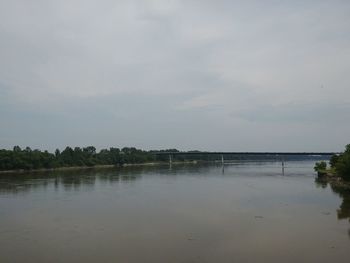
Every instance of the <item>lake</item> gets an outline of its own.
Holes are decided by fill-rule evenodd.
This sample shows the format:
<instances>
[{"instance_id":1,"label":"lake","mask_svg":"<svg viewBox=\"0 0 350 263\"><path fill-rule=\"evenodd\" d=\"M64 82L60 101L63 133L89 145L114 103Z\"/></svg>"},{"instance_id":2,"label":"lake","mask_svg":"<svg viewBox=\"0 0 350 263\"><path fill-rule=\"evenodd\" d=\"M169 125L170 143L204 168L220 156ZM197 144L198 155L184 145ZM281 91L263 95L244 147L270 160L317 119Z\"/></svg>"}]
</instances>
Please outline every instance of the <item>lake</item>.
<instances>
[{"instance_id":1,"label":"lake","mask_svg":"<svg viewBox=\"0 0 350 263\"><path fill-rule=\"evenodd\" d=\"M286 162L283 175L280 162L239 162L226 164L224 170L220 164L200 164L145 167L133 167L118 169L88 170L43 173L0 175L0 262L163 262L334 262L349 262L350 250L350 200L349 193L335 189L317 180L313 169L314 161Z\"/></svg>"}]
</instances>

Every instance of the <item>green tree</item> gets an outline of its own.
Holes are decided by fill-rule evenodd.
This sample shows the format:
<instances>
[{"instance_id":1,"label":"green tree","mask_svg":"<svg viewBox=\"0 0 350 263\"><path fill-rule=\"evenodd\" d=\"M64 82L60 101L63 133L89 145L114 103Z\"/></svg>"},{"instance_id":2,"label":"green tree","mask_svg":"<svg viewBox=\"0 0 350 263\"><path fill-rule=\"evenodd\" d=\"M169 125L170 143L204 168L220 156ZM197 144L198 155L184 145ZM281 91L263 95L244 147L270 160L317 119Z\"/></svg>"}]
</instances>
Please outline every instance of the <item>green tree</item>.
<instances>
[{"instance_id":1,"label":"green tree","mask_svg":"<svg viewBox=\"0 0 350 263\"><path fill-rule=\"evenodd\" d=\"M317 173L318 172L326 170L327 166L327 163L324 161L320 161L322 162L317 162L315 165L314 169Z\"/></svg>"},{"instance_id":2,"label":"green tree","mask_svg":"<svg viewBox=\"0 0 350 263\"><path fill-rule=\"evenodd\" d=\"M335 167L338 161L339 157L339 155L335 154L330 158L330 165L332 168L336 168Z\"/></svg>"},{"instance_id":3,"label":"green tree","mask_svg":"<svg viewBox=\"0 0 350 263\"><path fill-rule=\"evenodd\" d=\"M13 151L19 153L17 152L21 152L21 148L18 146L14 146L13 149Z\"/></svg>"},{"instance_id":4,"label":"green tree","mask_svg":"<svg viewBox=\"0 0 350 263\"><path fill-rule=\"evenodd\" d=\"M350 145L347 145L347 147L344 153L340 155L335 166L337 173L340 177L347 181L350 181Z\"/></svg>"}]
</instances>

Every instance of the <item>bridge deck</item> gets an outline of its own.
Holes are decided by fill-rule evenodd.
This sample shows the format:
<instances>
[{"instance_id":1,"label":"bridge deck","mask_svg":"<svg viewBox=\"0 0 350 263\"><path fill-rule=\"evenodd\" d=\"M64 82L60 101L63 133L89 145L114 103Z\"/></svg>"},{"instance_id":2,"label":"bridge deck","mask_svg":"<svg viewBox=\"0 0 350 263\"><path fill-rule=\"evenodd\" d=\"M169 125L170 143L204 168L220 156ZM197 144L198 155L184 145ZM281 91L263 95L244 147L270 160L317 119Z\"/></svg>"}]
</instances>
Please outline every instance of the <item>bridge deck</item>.
<instances>
[{"instance_id":1,"label":"bridge deck","mask_svg":"<svg viewBox=\"0 0 350 263\"><path fill-rule=\"evenodd\" d=\"M158 155L270 155L270 156L274 155L297 156L297 155L310 156L314 155L317 156L330 156L334 154L339 154L335 152L153 152L153 154Z\"/></svg>"}]
</instances>

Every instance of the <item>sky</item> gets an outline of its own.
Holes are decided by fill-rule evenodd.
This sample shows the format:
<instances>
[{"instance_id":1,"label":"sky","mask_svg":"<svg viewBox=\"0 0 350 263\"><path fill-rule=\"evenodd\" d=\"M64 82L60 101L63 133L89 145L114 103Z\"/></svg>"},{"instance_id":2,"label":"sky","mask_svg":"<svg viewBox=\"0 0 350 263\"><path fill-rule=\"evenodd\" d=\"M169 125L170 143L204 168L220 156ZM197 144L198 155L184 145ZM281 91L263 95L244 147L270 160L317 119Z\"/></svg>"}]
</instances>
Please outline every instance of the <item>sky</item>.
<instances>
[{"instance_id":1,"label":"sky","mask_svg":"<svg viewBox=\"0 0 350 263\"><path fill-rule=\"evenodd\" d=\"M293 1L175 0L0 0L0 148L10 149L15 145L51 150L68 146L84 146L93 145L99 148L132 146L144 149L164 149L224 151L341 151L350 140L350 1L297 0Z\"/></svg>"}]
</instances>

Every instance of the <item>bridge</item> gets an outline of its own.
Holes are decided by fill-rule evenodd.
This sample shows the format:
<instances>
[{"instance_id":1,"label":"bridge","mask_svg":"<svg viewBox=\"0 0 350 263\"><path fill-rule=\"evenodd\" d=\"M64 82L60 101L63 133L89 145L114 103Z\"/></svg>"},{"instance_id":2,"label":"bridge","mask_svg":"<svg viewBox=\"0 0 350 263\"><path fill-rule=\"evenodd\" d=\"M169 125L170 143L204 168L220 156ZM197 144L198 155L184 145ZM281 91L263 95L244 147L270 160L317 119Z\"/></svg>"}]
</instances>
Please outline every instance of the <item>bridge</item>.
<instances>
[{"instance_id":1,"label":"bridge","mask_svg":"<svg viewBox=\"0 0 350 263\"><path fill-rule=\"evenodd\" d=\"M280 160L282 162L282 166L284 166L284 159L287 157L294 156L317 157L325 157L329 158L333 155L339 153L333 152L225 152L193 151L189 151L185 152L177 151L160 151L151 153L157 156L168 156L169 163L171 164L173 157L178 156L192 156L190 157L199 156L219 156L223 165L226 157L233 157L231 156L240 157L264 157L262 156L268 157L268 159Z\"/></svg>"},{"instance_id":2,"label":"bridge","mask_svg":"<svg viewBox=\"0 0 350 263\"><path fill-rule=\"evenodd\" d=\"M330 156L339 153L333 152L222 152L196 151L180 152L182 151L174 152L161 151L159 152L152 152L153 154L158 155L257 155L255 156L262 155L268 155L287 156Z\"/></svg>"}]
</instances>

